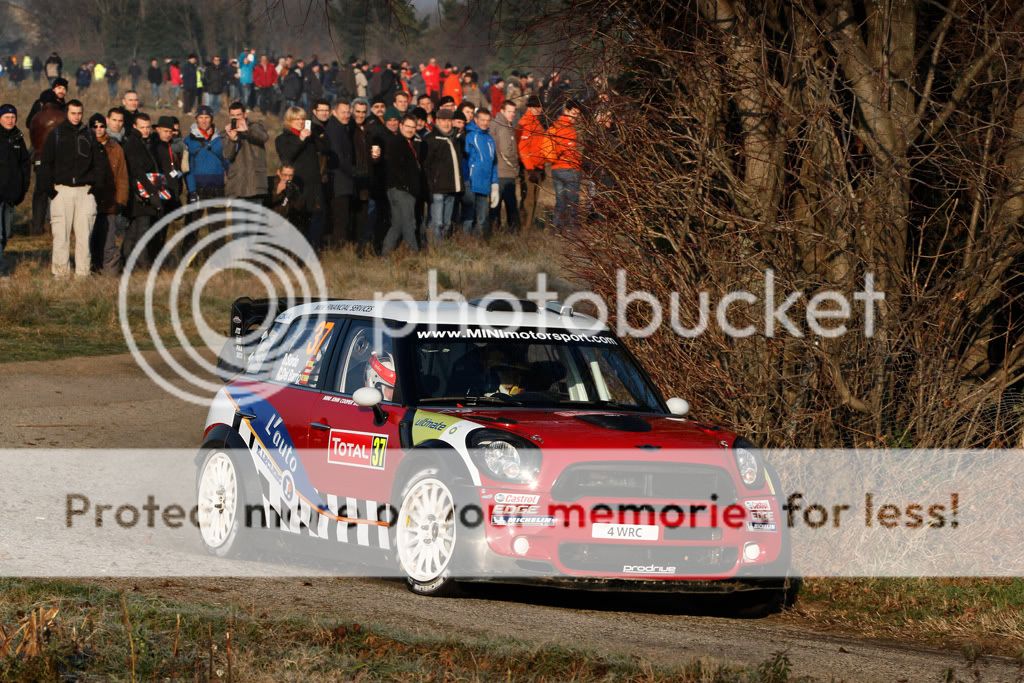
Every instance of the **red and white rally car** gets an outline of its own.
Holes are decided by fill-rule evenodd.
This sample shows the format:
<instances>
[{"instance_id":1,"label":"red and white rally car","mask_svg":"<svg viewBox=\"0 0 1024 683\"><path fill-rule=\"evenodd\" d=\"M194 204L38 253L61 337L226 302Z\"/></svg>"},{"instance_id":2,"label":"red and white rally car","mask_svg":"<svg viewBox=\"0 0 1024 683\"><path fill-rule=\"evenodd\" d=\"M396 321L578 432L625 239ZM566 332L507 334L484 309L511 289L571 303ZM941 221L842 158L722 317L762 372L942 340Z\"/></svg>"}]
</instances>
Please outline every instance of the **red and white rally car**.
<instances>
[{"instance_id":1,"label":"red and white rally car","mask_svg":"<svg viewBox=\"0 0 1024 683\"><path fill-rule=\"evenodd\" d=\"M259 535L290 533L318 540L325 551L340 559L358 549L373 549L420 594L449 594L461 580L542 581L584 587L694 590L755 588L759 600L779 605L795 595L777 477L751 446L730 432L685 418L687 403L679 398L665 401L625 346L593 319L557 305L541 309L530 302L407 303L362 301L322 301L295 306L279 314L267 328L264 319L277 302L239 300L233 308L233 330L240 340L253 328L265 327L258 345L237 345L239 371L213 399L198 460L197 487L201 536L209 551L222 556L242 550Z\"/></svg>"}]
</instances>

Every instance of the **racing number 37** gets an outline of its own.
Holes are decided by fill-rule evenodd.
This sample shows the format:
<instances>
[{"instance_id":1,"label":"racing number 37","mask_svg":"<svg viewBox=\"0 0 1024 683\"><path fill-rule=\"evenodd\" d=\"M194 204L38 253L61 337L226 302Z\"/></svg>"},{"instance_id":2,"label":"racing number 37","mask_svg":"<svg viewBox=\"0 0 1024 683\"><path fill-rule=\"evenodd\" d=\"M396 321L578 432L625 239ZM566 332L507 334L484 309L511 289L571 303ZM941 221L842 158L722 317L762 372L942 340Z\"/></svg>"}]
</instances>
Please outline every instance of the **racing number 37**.
<instances>
[{"instance_id":1,"label":"racing number 37","mask_svg":"<svg viewBox=\"0 0 1024 683\"><path fill-rule=\"evenodd\" d=\"M371 455L370 463L371 467L383 469L385 464L385 456L388 439L386 436L374 436L372 440Z\"/></svg>"}]
</instances>

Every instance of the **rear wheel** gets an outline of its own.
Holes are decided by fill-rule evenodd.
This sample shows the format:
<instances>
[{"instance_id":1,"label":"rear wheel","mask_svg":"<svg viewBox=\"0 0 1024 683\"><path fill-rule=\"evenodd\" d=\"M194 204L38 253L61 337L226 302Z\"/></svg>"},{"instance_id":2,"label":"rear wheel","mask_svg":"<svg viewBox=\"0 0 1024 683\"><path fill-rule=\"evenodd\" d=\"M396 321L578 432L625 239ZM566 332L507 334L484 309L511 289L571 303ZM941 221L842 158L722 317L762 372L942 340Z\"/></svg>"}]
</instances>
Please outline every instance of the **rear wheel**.
<instances>
[{"instance_id":1,"label":"rear wheel","mask_svg":"<svg viewBox=\"0 0 1024 683\"><path fill-rule=\"evenodd\" d=\"M434 596L449 596L458 593L458 585L451 575L452 563L456 553L457 533L455 499L449 486L440 476L438 471L432 468L423 470L413 475L403 489L395 530L395 543L398 565L406 577L408 587L415 593Z\"/></svg>"}]
</instances>

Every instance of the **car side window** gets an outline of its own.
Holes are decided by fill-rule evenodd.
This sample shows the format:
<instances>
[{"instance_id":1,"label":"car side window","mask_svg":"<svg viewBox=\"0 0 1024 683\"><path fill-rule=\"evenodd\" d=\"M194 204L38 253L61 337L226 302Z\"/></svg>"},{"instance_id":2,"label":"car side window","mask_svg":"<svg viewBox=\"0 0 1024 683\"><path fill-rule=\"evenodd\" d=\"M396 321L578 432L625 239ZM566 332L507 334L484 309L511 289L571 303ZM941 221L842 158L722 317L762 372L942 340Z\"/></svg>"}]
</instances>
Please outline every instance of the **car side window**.
<instances>
[{"instance_id":1,"label":"car side window","mask_svg":"<svg viewBox=\"0 0 1024 683\"><path fill-rule=\"evenodd\" d=\"M321 319L316 317L302 317L292 322L280 342L280 346L276 349L274 362L269 375L270 380L302 387L315 388L319 386L321 373L325 370L329 352L340 325L338 321Z\"/></svg>"},{"instance_id":2,"label":"car side window","mask_svg":"<svg viewBox=\"0 0 1024 683\"><path fill-rule=\"evenodd\" d=\"M380 349L374 349L374 323L370 321L354 320L351 324L342 348L335 381L331 383L331 390L350 397L358 389L365 387L373 387L381 391L385 401L400 402L397 385L397 370L393 340L386 332L382 337Z\"/></svg>"}]
</instances>

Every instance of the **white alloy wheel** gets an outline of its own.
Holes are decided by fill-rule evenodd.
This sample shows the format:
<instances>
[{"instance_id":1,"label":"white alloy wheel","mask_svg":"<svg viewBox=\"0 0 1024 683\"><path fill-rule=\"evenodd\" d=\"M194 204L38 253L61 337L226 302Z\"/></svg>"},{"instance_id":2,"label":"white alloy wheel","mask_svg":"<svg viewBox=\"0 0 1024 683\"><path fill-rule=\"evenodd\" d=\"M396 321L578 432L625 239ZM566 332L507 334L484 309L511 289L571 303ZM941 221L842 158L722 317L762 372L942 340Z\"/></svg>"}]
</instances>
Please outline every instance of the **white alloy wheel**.
<instances>
[{"instance_id":1,"label":"white alloy wheel","mask_svg":"<svg viewBox=\"0 0 1024 683\"><path fill-rule=\"evenodd\" d=\"M408 577L417 582L430 582L442 576L446 570L454 553L456 537L455 510L453 497L448 487L438 479L430 477L415 482L403 498L396 531L396 541L398 557L401 567Z\"/></svg>"},{"instance_id":2,"label":"white alloy wheel","mask_svg":"<svg viewBox=\"0 0 1024 683\"><path fill-rule=\"evenodd\" d=\"M201 474L198 492L198 519L203 542L212 550L220 548L228 539L234 527L236 519L239 485L234 463L226 453L216 452L209 457Z\"/></svg>"}]
</instances>

